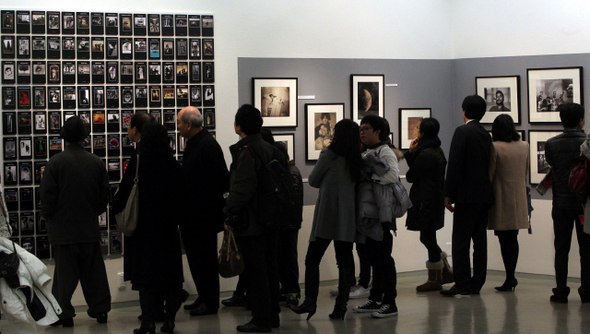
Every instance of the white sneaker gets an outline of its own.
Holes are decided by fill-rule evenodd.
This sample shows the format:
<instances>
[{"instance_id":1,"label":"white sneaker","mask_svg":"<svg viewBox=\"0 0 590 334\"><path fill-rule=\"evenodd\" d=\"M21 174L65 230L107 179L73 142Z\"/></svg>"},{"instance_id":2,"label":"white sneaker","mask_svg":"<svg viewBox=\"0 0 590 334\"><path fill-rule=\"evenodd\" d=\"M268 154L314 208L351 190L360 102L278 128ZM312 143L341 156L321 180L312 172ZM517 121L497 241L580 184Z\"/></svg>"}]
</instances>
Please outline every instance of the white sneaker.
<instances>
[{"instance_id":1,"label":"white sneaker","mask_svg":"<svg viewBox=\"0 0 590 334\"><path fill-rule=\"evenodd\" d=\"M364 288L363 286L357 285L353 287L352 286L349 296L350 299L358 299L365 298L369 297L370 293L370 288Z\"/></svg>"}]
</instances>

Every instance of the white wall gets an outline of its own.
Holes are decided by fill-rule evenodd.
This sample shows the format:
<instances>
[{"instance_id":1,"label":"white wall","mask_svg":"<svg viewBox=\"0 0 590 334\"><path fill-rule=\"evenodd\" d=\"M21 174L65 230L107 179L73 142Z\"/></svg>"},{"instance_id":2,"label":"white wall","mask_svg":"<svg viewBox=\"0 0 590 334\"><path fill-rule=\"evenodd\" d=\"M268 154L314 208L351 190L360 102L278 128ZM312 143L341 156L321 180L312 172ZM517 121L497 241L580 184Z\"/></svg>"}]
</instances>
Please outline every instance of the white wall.
<instances>
[{"instance_id":1,"label":"white wall","mask_svg":"<svg viewBox=\"0 0 590 334\"><path fill-rule=\"evenodd\" d=\"M178 0L161 1L143 0L82 2L78 1L2 0L2 9L60 10L79 11L213 14L215 18L217 137L229 160L227 147L237 139L233 131L233 115L238 106L237 59L241 57L432 59L441 59L519 55L590 52L590 32L584 24L590 13L590 2L568 0L558 2L525 0L514 1L506 0L409 0L335 1L209 0L196 1ZM533 216L535 234L531 236L521 233L521 257L518 270L535 273L553 274L552 263L553 256L550 211L550 200L535 200ZM399 271L423 270L427 252L418 240L418 233L405 231L402 219L399 223L399 236L395 238L394 254ZM118 290L118 272L122 270L121 260L108 260L107 264L114 302L138 298L128 285L124 290ZM300 264L303 279L303 265L313 208L305 207L305 222L300 234ZM502 269L496 238L490 232L489 245L490 269ZM333 252L329 250L322 265L322 279L332 279L337 276ZM446 226L439 234L439 241L442 248L450 241L451 217L447 214ZM579 274L579 262L572 256L570 271L574 277ZM222 290L233 290L236 280L222 280ZM188 269L185 269L186 286L191 293L195 292ZM74 304L84 304L79 290L74 299ZM577 246L572 246L572 254L577 254Z\"/></svg>"}]
</instances>

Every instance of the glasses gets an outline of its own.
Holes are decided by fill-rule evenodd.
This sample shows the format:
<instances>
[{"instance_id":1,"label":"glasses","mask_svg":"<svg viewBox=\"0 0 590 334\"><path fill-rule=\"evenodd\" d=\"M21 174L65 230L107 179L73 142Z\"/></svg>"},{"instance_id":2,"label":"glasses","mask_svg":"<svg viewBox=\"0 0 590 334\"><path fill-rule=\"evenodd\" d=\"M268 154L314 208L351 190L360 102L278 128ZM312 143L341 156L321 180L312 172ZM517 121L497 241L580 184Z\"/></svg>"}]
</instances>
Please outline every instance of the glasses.
<instances>
[{"instance_id":1,"label":"glasses","mask_svg":"<svg viewBox=\"0 0 590 334\"><path fill-rule=\"evenodd\" d=\"M367 132L368 130L372 130L372 127L368 126L361 126L360 128L360 132Z\"/></svg>"}]
</instances>

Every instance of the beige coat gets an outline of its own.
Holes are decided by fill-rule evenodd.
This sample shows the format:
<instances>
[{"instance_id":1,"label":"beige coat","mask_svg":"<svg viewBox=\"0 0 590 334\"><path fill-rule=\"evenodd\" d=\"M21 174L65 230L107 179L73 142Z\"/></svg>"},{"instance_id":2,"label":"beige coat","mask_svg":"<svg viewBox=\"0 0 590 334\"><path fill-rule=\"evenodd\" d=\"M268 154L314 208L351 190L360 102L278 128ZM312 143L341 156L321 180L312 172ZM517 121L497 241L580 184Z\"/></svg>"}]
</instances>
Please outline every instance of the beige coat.
<instances>
[{"instance_id":1,"label":"beige coat","mask_svg":"<svg viewBox=\"0 0 590 334\"><path fill-rule=\"evenodd\" d=\"M519 140L517 141L507 142L497 141L493 142L493 149L491 153L489 172L495 198L495 202L491 207L489 212L488 229L501 231L510 230L524 229L528 228L528 209L526 191L526 177L528 173L529 165L529 144L523 141Z\"/></svg>"}]
</instances>

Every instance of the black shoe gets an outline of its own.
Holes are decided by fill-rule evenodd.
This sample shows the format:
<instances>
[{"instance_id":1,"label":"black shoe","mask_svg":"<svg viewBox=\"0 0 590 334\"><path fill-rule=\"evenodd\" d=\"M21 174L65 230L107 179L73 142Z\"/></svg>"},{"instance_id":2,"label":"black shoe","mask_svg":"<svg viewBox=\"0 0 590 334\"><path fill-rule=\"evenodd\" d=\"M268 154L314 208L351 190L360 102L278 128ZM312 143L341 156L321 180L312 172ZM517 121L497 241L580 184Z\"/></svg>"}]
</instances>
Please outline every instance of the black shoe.
<instances>
[{"instance_id":1,"label":"black shoe","mask_svg":"<svg viewBox=\"0 0 590 334\"><path fill-rule=\"evenodd\" d=\"M244 296L237 296L233 295L231 298L225 299L220 302L225 306L231 307L238 306L245 306L246 304L246 297Z\"/></svg>"},{"instance_id":2,"label":"black shoe","mask_svg":"<svg viewBox=\"0 0 590 334\"><path fill-rule=\"evenodd\" d=\"M201 299L200 301L198 297L192 304L190 304L184 305L184 310L193 310L195 309L203 303Z\"/></svg>"},{"instance_id":3,"label":"black shoe","mask_svg":"<svg viewBox=\"0 0 590 334\"><path fill-rule=\"evenodd\" d=\"M468 295L472 294L472 293L471 289L465 289L459 288L455 285L448 290L443 290L439 293L445 296L451 296L451 297L459 294L462 295ZM479 294L479 291L478 291L474 294Z\"/></svg>"},{"instance_id":4,"label":"black shoe","mask_svg":"<svg viewBox=\"0 0 590 334\"><path fill-rule=\"evenodd\" d=\"M173 334L175 326L175 325L174 321L170 320L165 320L163 325L160 329L160 330L162 333L166 333Z\"/></svg>"},{"instance_id":5,"label":"black shoe","mask_svg":"<svg viewBox=\"0 0 590 334\"><path fill-rule=\"evenodd\" d=\"M50 326L55 327L61 326L66 327L74 327L73 318L68 318L70 319L61 319L51 324L50 325Z\"/></svg>"},{"instance_id":6,"label":"black shoe","mask_svg":"<svg viewBox=\"0 0 590 334\"><path fill-rule=\"evenodd\" d=\"M147 333L151 334L155 334L155 324L153 321L147 322L142 321L140 328L134 329L133 333L136 334L147 334Z\"/></svg>"},{"instance_id":7,"label":"black shoe","mask_svg":"<svg viewBox=\"0 0 590 334\"><path fill-rule=\"evenodd\" d=\"M554 288L552 290L553 294L550 298L551 303L552 302L559 303L564 303L562 304L568 303L568 296L570 292L570 287L565 287L567 288L560 288L562 289Z\"/></svg>"},{"instance_id":8,"label":"black shoe","mask_svg":"<svg viewBox=\"0 0 590 334\"><path fill-rule=\"evenodd\" d=\"M237 326L236 329L239 332L271 332L271 328L269 327L265 327L259 326L250 322L244 325Z\"/></svg>"},{"instance_id":9,"label":"black shoe","mask_svg":"<svg viewBox=\"0 0 590 334\"><path fill-rule=\"evenodd\" d=\"M496 287L494 288L498 291L515 291L515 289L518 284L518 282L516 278L514 278L510 280L506 280L502 286Z\"/></svg>"},{"instance_id":10,"label":"black shoe","mask_svg":"<svg viewBox=\"0 0 590 334\"><path fill-rule=\"evenodd\" d=\"M193 316L200 316L216 314L218 313L218 310L216 309L211 309L207 307L204 303L202 303L196 308L190 311L190 315Z\"/></svg>"},{"instance_id":11,"label":"black shoe","mask_svg":"<svg viewBox=\"0 0 590 334\"><path fill-rule=\"evenodd\" d=\"M345 304L336 304L333 311L329 316L330 319L344 320L345 315L347 311L347 305Z\"/></svg>"},{"instance_id":12,"label":"black shoe","mask_svg":"<svg viewBox=\"0 0 590 334\"><path fill-rule=\"evenodd\" d=\"M164 322L165 320L165 313L164 315L163 311L158 311L154 317L154 321L157 322ZM139 321L143 320L143 316L141 315L139 315L138 318Z\"/></svg>"},{"instance_id":13,"label":"black shoe","mask_svg":"<svg viewBox=\"0 0 590 334\"><path fill-rule=\"evenodd\" d=\"M568 303L568 298L565 296L553 295L550 297L550 301L552 302L566 304Z\"/></svg>"},{"instance_id":14,"label":"black shoe","mask_svg":"<svg viewBox=\"0 0 590 334\"><path fill-rule=\"evenodd\" d=\"M290 306L290 309L294 312L298 314L303 314L308 313L307 319L305 320L308 320L315 314L317 307L316 305L306 300L304 300L304 301L301 305L297 306Z\"/></svg>"},{"instance_id":15,"label":"black shoe","mask_svg":"<svg viewBox=\"0 0 590 334\"><path fill-rule=\"evenodd\" d=\"M97 320L98 323L107 323L108 319L108 313L104 312L99 313L95 314L91 314L90 312L87 312L88 316Z\"/></svg>"}]
</instances>

